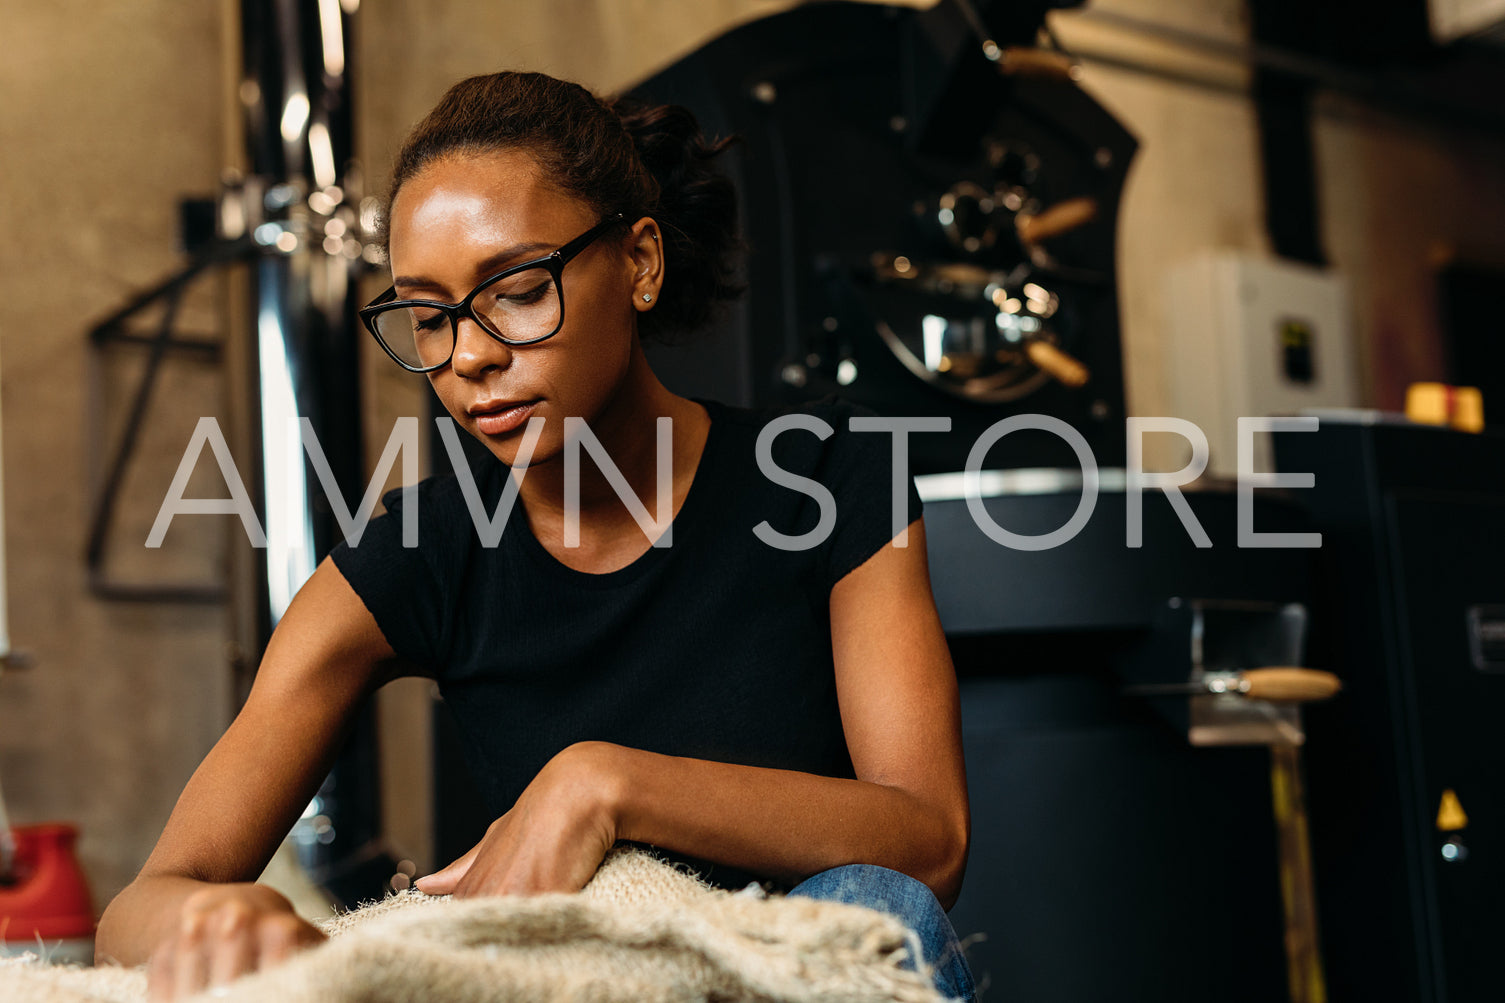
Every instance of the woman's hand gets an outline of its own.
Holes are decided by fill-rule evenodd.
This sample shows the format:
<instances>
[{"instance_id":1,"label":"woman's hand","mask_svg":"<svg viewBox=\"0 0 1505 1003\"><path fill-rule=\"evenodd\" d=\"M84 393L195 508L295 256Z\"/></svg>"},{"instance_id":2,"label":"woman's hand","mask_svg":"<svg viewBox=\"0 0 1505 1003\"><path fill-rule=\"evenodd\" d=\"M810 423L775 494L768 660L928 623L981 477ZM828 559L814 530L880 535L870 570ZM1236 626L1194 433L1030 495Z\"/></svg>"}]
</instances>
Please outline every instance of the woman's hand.
<instances>
[{"instance_id":1,"label":"woman's hand","mask_svg":"<svg viewBox=\"0 0 1505 1003\"><path fill-rule=\"evenodd\" d=\"M279 963L297 951L327 939L323 933L296 915L287 899L268 887L252 884L230 884L198 890L184 900L176 928L151 956L149 967L149 993L152 999L165 1001L187 997L210 987L225 985L244 974Z\"/></svg>"},{"instance_id":2,"label":"woman's hand","mask_svg":"<svg viewBox=\"0 0 1505 1003\"><path fill-rule=\"evenodd\" d=\"M612 766L614 747L604 743L587 742L570 746L551 759L524 791L511 810L492 824L481 842L447 867L416 882L417 889L431 895L453 894L460 897L578 891L589 881L616 840L616 774Z\"/></svg>"},{"instance_id":3,"label":"woman's hand","mask_svg":"<svg viewBox=\"0 0 1505 1003\"><path fill-rule=\"evenodd\" d=\"M299 947L322 938L293 915L291 906L269 889L251 890L248 884L260 875L327 775L342 740L365 698L402 670L373 616L328 557L296 595L270 640L245 705L188 782L153 853L135 880L118 894L101 917L96 937L96 959L128 966L144 965L169 945L176 945L157 962L158 997L174 993L180 948L187 986L195 982L190 970L202 964L201 986L212 966L202 942L229 943L204 919L193 919L210 907L232 901L225 924L248 927L255 935L237 933L245 954L259 960L283 955L285 942ZM224 961L225 969L254 967L253 963Z\"/></svg>"}]
</instances>

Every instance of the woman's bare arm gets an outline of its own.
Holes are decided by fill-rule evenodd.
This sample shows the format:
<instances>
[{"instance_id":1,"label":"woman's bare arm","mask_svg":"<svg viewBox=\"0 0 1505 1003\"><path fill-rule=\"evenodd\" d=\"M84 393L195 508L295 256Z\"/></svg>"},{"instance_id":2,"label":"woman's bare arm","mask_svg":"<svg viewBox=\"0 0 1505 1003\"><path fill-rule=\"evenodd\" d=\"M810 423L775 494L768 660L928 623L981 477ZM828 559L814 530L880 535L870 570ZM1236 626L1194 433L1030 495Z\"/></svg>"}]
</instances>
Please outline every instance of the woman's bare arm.
<instances>
[{"instance_id":1,"label":"woman's bare arm","mask_svg":"<svg viewBox=\"0 0 1505 1003\"><path fill-rule=\"evenodd\" d=\"M874 863L904 872L926 882L948 908L959 892L970 837L955 675L930 591L922 522L910 525L908 548L886 547L835 585L830 602L837 689L843 723L857 779L850 780L660 755L603 743L581 743L564 751L542 771L509 813L492 826L485 840L453 865L418 883L425 892L471 894L572 890L583 885L615 838L637 840L743 869L796 879L845 863Z\"/></svg>"},{"instance_id":2,"label":"woman's bare arm","mask_svg":"<svg viewBox=\"0 0 1505 1003\"><path fill-rule=\"evenodd\" d=\"M296 596L273 635L244 708L189 780L154 850L138 876L107 908L98 927L96 957L131 965L144 963L159 947L193 928L198 914L228 899L254 914L293 910L270 889L235 886L256 879L326 774L359 703L385 681L382 667L393 654L368 611L333 564L325 559Z\"/></svg>"}]
</instances>

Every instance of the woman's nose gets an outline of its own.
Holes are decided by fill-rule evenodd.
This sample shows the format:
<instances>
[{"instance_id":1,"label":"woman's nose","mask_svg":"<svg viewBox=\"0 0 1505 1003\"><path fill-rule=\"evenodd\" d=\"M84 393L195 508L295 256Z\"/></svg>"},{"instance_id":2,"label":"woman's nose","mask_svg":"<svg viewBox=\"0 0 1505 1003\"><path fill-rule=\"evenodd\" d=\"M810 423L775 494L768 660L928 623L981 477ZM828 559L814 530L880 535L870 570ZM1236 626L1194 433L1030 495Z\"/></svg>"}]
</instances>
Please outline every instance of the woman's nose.
<instances>
[{"instance_id":1,"label":"woman's nose","mask_svg":"<svg viewBox=\"0 0 1505 1003\"><path fill-rule=\"evenodd\" d=\"M466 317L460 320L455 331L455 344L450 366L456 374L465 377L478 377L487 369L494 367L504 369L511 365L512 349L487 333L473 318Z\"/></svg>"}]
</instances>

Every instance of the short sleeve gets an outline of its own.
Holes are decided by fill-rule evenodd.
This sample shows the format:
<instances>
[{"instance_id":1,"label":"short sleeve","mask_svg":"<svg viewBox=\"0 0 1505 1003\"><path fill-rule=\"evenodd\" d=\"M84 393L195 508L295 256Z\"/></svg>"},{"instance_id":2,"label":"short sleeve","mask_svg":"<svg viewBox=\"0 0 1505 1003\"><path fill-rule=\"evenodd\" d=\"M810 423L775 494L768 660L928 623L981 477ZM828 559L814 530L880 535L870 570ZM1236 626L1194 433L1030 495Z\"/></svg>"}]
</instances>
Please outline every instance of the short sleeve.
<instances>
[{"instance_id":1,"label":"short sleeve","mask_svg":"<svg viewBox=\"0 0 1505 1003\"><path fill-rule=\"evenodd\" d=\"M330 558L369 611L397 656L431 668L444 659L449 633L447 611L453 609L465 536L455 530L470 525L453 511L458 496L453 477L439 477L389 492L383 498L386 512L370 521L356 544L346 540L334 548ZM406 547L403 540L404 513L411 508L418 521L418 546Z\"/></svg>"},{"instance_id":2,"label":"short sleeve","mask_svg":"<svg viewBox=\"0 0 1505 1003\"><path fill-rule=\"evenodd\" d=\"M871 410L837 400L822 417L835 429L828 441L821 479L836 499L836 524L825 545L824 563L827 585L832 586L865 562L923 514L923 505L910 472L894 469L894 433L849 430L849 418L875 416ZM902 495L896 507L894 497L896 479L902 479Z\"/></svg>"}]
</instances>

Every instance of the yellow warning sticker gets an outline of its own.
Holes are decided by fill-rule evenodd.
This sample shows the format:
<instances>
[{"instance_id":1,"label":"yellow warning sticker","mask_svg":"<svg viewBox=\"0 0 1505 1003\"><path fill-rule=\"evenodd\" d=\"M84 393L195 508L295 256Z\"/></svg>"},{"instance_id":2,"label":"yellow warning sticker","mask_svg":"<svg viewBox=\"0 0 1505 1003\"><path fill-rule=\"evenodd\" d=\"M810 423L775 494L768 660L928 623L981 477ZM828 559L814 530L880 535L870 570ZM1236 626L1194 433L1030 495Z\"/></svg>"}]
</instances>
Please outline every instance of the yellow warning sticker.
<instances>
[{"instance_id":1,"label":"yellow warning sticker","mask_svg":"<svg viewBox=\"0 0 1505 1003\"><path fill-rule=\"evenodd\" d=\"M1464 829L1468 823L1468 818L1454 790L1450 788L1443 791L1440 802L1436 820L1437 829L1444 832Z\"/></svg>"}]
</instances>

